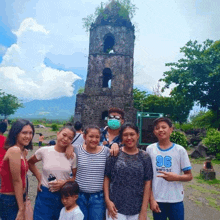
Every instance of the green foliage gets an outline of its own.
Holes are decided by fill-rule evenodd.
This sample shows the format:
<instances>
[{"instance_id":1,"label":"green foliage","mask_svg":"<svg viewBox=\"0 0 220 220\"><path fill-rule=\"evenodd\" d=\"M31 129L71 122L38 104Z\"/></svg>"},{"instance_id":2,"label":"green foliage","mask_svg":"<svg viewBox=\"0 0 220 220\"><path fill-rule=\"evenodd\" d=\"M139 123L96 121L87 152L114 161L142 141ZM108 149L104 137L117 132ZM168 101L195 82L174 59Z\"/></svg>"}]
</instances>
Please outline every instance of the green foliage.
<instances>
[{"instance_id":1,"label":"green foliage","mask_svg":"<svg viewBox=\"0 0 220 220\"><path fill-rule=\"evenodd\" d=\"M220 161L220 153L217 153L216 155L216 159Z\"/></svg>"},{"instance_id":2,"label":"green foliage","mask_svg":"<svg viewBox=\"0 0 220 220\"><path fill-rule=\"evenodd\" d=\"M142 111L146 110L144 108L144 103L148 95L146 91L140 91L140 90L136 88L134 89L133 90L133 94L134 106L137 110Z\"/></svg>"},{"instance_id":3,"label":"green foliage","mask_svg":"<svg viewBox=\"0 0 220 220\"><path fill-rule=\"evenodd\" d=\"M203 143L207 148L208 146L208 151L213 154L215 154L220 153L220 132L216 129L213 128L209 129L207 133L206 138L203 139Z\"/></svg>"},{"instance_id":4,"label":"green foliage","mask_svg":"<svg viewBox=\"0 0 220 220\"><path fill-rule=\"evenodd\" d=\"M178 144L184 147L185 148L189 147L188 146L187 141L187 139L184 133L177 131L173 131L170 137L170 141L174 143Z\"/></svg>"},{"instance_id":5,"label":"green foliage","mask_svg":"<svg viewBox=\"0 0 220 220\"><path fill-rule=\"evenodd\" d=\"M17 97L13 95L5 93L6 92L0 92L0 115L3 115L5 119L6 118L10 115L14 114L18 108L23 107L23 105L22 105Z\"/></svg>"},{"instance_id":6,"label":"green foliage","mask_svg":"<svg viewBox=\"0 0 220 220\"><path fill-rule=\"evenodd\" d=\"M196 115L192 117L191 118L191 122L195 127L206 128L218 128L220 121L220 119L217 119L217 117L213 111L211 110L207 111L201 111Z\"/></svg>"},{"instance_id":7,"label":"green foliage","mask_svg":"<svg viewBox=\"0 0 220 220\"><path fill-rule=\"evenodd\" d=\"M84 87L80 87L78 90L77 94L81 94L84 93L85 89Z\"/></svg>"},{"instance_id":8,"label":"green foliage","mask_svg":"<svg viewBox=\"0 0 220 220\"><path fill-rule=\"evenodd\" d=\"M73 124L74 122L74 116L72 115L68 121L68 122Z\"/></svg>"},{"instance_id":9,"label":"green foliage","mask_svg":"<svg viewBox=\"0 0 220 220\"><path fill-rule=\"evenodd\" d=\"M207 180L203 179L200 175L198 175L194 177L197 181L199 183L205 184L203 183L210 185L218 185L219 188L220 184L220 180L216 179L211 180ZM210 193L219 195L220 193L219 191L214 190L213 189Z\"/></svg>"},{"instance_id":10,"label":"green foliage","mask_svg":"<svg viewBox=\"0 0 220 220\"><path fill-rule=\"evenodd\" d=\"M187 100L188 103L199 102L202 107L206 107L214 112L217 120L220 116L220 96L217 94L220 94L220 41L213 42L212 40L207 40L201 44L196 41L189 41L185 46L180 49L180 51L185 56L177 62L171 63L167 63L166 66L171 67L169 71L164 72L164 78L160 80L165 81L165 85L163 89L168 88L172 85L176 83L176 87L172 90L171 95L172 96L182 97Z\"/></svg>"},{"instance_id":11,"label":"green foliage","mask_svg":"<svg viewBox=\"0 0 220 220\"><path fill-rule=\"evenodd\" d=\"M185 132L186 131L192 130L198 127L194 126L194 124L190 123L185 123L180 125L180 129Z\"/></svg>"},{"instance_id":12,"label":"green foliage","mask_svg":"<svg viewBox=\"0 0 220 220\"><path fill-rule=\"evenodd\" d=\"M192 107L193 103L189 104L187 104L187 99L183 98L171 97L165 97L161 95L158 95L148 94L144 91L140 91L139 89L135 88L133 91L134 102L134 106L137 110L142 111L160 113L164 113L165 116L170 117L173 121L181 123L185 122Z\"/></svg>"},{"instance_id":13,"label":"green foliage","mask_svg":"<svg viewBox=\"0 0 220 220\"><path fill-rule=\"evenodd\" d=\"M58 131L59 129L57 124L54 123L51 125L52 131Z\"/></svg>"},{"instance_id":14,"label":"green foliage","mask_svg":"<svg viewBox=\"0 0 220 220\"><path fill-rule=\"evenodd\" d=\"M108 14L105 14L105 9L112 1L113 0L109 0L105 3L101 2L100 6L96 7L95 12L82 19L83 23L83 28L85 28L86 32L89 32L90 29L92 24L94 23L97 17L101 14L103 15L104 19L107 19ZM130 17L131 20L135 14L136 8L136 6L130 2L132 1L130 0L115 0L116 3L120 6L119 15L120 16L124 18L126 18Z\"/></svg>"}]
</instances>

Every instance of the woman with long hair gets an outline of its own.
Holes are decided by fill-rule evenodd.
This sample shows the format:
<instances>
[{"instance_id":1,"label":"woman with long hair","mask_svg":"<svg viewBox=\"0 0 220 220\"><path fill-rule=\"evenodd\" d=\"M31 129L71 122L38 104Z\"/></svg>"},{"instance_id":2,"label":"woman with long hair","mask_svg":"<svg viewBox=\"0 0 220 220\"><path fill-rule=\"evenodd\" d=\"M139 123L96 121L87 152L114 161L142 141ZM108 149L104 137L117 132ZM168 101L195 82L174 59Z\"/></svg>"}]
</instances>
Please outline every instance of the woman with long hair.
<instances>
[{"instance_id":1,"label":"woman with long hair","mask_svg":"<svg viewBox=\"0 0 220 220\"><path fill-rule=\"evenodd\" d=\"M2 181L1 189L0 194L0 219L5 220L24 220L25 216L25 200L26 180L26 176L28 169L28 164L26 159L27 151L26 149L32 149L32 140L34 133L34 128L31 122L27 120L23 119L18 119L12 126L7 137L4 148L7 150L3 159L0 169L0 173Z\"/></svg>"},{"instance_id":2,"label":"woman with long hair","mask_svg":"<svg viewBox=\"0 0 220 220\"><path fill-rule=\"evenodd\" d=\"M34 214L34 220L43 220L41 219L50 220L58 220L60 212L63 207L61 200L60 190L63 185L68 181L75 181L76 165L76 156L72 159L67 159L65 155L66 148L70 145L74 138L75 134L75 129L71 126L67 125L62 128L57 134L57 140L55 145L43 147L38 149L31 157L28 161L30 170L36 177L38 181L38 186L37 188L38 192L35 203ZM35 164L41 160L43 165L41 174ZM71 171L74 177L70 178Z\"/></svg>"}]
</instances>

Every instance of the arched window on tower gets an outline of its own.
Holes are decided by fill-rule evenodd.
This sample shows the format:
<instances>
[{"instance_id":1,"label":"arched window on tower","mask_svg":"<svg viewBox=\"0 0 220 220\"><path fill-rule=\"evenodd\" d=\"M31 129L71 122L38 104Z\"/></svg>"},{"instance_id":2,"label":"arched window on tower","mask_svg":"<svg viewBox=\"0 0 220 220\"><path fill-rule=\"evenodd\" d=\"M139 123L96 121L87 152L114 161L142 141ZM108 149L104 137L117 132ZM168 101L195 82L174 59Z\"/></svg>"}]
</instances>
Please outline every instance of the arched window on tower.
<instances>
[{"instance_id":1,"label":"arched window on tower","mask_svg":"<svg viewBox=\"0 0 220 220\"><path fill-rule=\"evenodd\" d=\"M105 68L103 71L103 83L102 87L105 88L111 88L112 73L110 68Z\"/></svg>"},{"instance_id":2,"label":"arched window on tower","mask_svg":"<svg viewBox=\"0 0 220 220\"><path fill-rule=\"evenodd\" d=\"M115 43L115 40L113 35L109 33L110 34L106 34L104 38L104 47L103 49L104 53L109 53L107 54L114 53L113 47Z\"/></svg>"},{"instance_id":3,"label":"arched window on tower","mask_svg":"<svg viewBox=\"0 0 220 220\"><path fill-rule=\"evenodd\" d=\"M107 120L108 116L108 110L104 111L102 113L102 120Z\"/></svg>"}]
</instances>

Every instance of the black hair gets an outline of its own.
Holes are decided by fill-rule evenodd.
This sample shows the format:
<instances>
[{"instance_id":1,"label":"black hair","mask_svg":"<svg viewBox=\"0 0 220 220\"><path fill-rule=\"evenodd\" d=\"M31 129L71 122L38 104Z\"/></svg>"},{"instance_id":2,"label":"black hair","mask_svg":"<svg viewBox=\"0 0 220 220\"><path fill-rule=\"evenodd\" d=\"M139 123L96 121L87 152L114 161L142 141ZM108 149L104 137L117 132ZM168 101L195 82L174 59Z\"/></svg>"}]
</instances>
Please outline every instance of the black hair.
<instances>
[{"instance_id":1,"label":"black hair","mask_svg":"<svg viewBox=\"0 0 220 220\"><path fill-rule=\"evenodd\" d=\"M39 136L42 136L42 133L39 133Z\"/></svg>"},{"instance_id":2,"label":"black hair","mask_svg":"<svg viewBox=\"0 0 220 220\"><path fill-rule=\"evenodd\" d=\"M70 181L68 182L66 182L60 190L61 196L62 197L67 197L75 195L78 195L79 193L79 186L77 182L75 180L74 182Z\"/></svg>"},{"instance_id":3,"label":"black hair","mask_svg":"<svg viewBox=\"0 0 220 220\"><path fill-rule=\"evenodd\" d=\"M118 108L110 108L108 111L108 116L112 113L117 113L121 115L122 119L124 119L124 114L125 114L123 110Z\"/></svg>"},{"instance_id":4,"label":"black hair","mask_svg":"<svg viewBox=\"0 0 220 220\"><path fill-rule=\"evenodd\" d=\"M33 137L34 136L35 130L33 125L29 120L23 119L19 119L15 122L14 122L10 130L7 138L5 144L4 149L8 150L11 147L15 145L17 141L17 137L18 135L22 130L24 126L30 125L32 129L33 133ZM33 149L32 140L31 140L29 144L27 146L23 146L27 149L33 150L31 149Z\"/></svg>"},{"instance_id":5,"label":"black hair","mask_svg":"<svg viewBox=\"0 0 220 220\"><path fill-rule=\"evenodd\" d=\"M7 123L3 121L3 122L0 123L0 133L4 134L3 133L7 130Z\"/></svg>"},{"instance_id":6,"label":"black hair","mask_svg":"<svg viewBox=\"0 0 220 220\"><path fill-rule=\"evenodd\" d=\"M74 127L77 132L78 131L82 129L82 123L78 121L74 124Z\"/></svg>"},{"instance_id":7,"label":"black hair","mask_svg":"<svg viewBox=\"0 0 220 220\"><path fill-rule=\"evenodd\" d=\"M56 145L56 141L54 140L50 140L49 143L50 146L55 145Z\"/></svg>"},{"instance_id":8,"label":"black hair","mask_svg":"<svg viewBox=\"0 0 220 220\"><path fill-rule=\"evenodd\" d=\"M121 126L121 128L119 132L119 136L122 141L122 139L123 133L126 128L130 128L134 130L135 130L136 133L139 134L139 130L137 126L135 124L128 122L124 124Z\"/></svg>"},{"instance_id":9,"label":"black hair","mask_svg":"<svg viewBox=\"0 0 220 220\"><path fill-rule=\"evenodd\" d=\"M59 130L59 132L60 132L65 129L69 129L70 130L74 133L74 138L76 134L76 131L73 126L72 126L68 124L69 125L66 125Z\"/></svg>"},{"instance_id":10,"label":"black hair","mask_svg":"<svg viewBox=\"0 0 220 220\"><path fill-rule=\"evenodd\" d=\"M157 126L159 122L163 122L167 123L170 128L173 127L172 121L168 118L166 117L162 117L155 119L153 122L153 127L155 128Z\"/></svg>"},{"instance_id":11,"label":"black hair","mask_svg":"<svg viewBox=\"0 0 220 220\"><path fill-rule=\"evenodd\" d=\"M85 128L84 133L86 135L87 135L90 129L97 129L101 135L101 133L100 128L96 125L89 125Z\"/></svg>"}]
</instances>

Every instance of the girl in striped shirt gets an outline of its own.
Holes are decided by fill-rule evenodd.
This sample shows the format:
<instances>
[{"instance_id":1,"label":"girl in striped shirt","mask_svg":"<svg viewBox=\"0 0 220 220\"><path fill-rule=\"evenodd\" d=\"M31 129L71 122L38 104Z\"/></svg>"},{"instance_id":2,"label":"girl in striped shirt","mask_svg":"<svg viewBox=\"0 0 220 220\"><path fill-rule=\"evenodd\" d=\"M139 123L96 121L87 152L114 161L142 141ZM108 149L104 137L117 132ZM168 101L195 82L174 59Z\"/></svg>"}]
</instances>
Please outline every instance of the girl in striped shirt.
<instances>
[{"instance_id":1,"label":"girl in striped shirt","mask_svg":"<svg viewBox=\"0 0 220 220\"><path fill-rule=\"evenodd\" d=\"M100 131L99 127L95 126L89 126L84 130L84 135L85 143L77 147L74 147L74 151L77 156L77 166L76 181L79 185L80 190L79 197L77 202L84 215L84 220L103 220L105 215L105 204L103 190L104 173L105 169L106 159L109 154L109 148L103 146L99 146L100 138Z\"/></svg>"}]
</instances>

